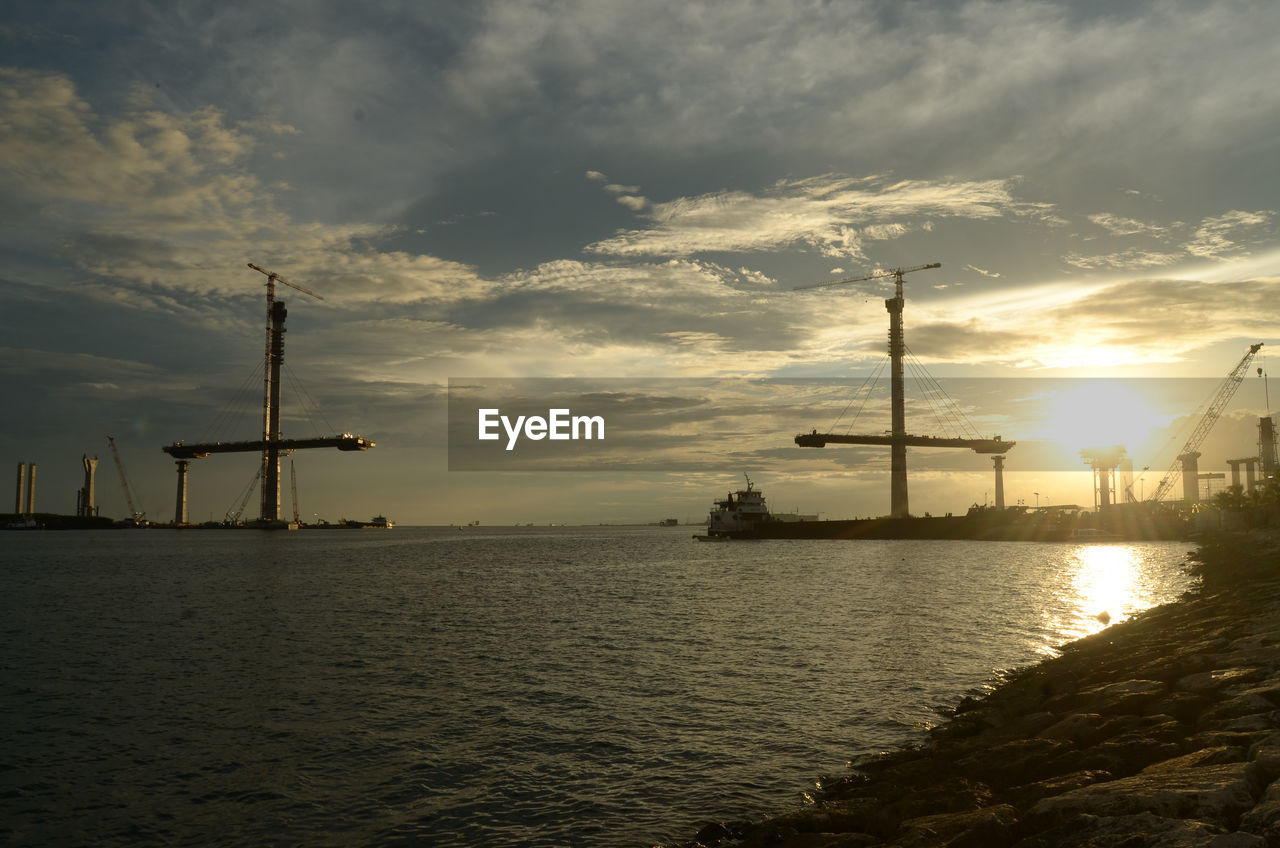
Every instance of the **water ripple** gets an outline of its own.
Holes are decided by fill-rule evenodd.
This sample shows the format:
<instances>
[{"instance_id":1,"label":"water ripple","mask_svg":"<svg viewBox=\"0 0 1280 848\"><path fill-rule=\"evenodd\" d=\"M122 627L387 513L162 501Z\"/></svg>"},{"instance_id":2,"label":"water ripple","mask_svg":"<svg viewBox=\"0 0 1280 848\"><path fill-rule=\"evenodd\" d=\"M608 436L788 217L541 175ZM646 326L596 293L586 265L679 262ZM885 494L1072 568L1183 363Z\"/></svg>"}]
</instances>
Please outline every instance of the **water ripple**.
<instances>
[{"instance_id":1,"label":"water ripple","mask_svg":"<svg viewBox=\"0 0 1280 848\"><path fill-rule=\"evenodd\" d=\"M442 531L397 528L393 533L115 533L9 534L0 561L5 580L0 651L0 721L8 729L0 758L0 835L11 844L171 845L186 844L640 846L685 838L707 820L749 817L799 803L821 774L839 774L849 759L912 741L961 695L988 686L1003 670L1038 659L1066 640L1100 628L1100 606L1115 620L1184 591L1183 545L1082 546L952 542L692 544L686 533L650 528Z\"/></svg>"}]
</instances>

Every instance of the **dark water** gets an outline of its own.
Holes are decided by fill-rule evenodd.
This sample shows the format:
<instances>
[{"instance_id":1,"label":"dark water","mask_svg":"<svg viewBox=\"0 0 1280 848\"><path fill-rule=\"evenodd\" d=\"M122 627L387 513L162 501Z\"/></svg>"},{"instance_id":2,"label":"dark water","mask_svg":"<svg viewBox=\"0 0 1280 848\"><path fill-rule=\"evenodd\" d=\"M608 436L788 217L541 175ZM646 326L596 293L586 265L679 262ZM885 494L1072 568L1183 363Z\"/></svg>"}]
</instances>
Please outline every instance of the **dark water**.
<instances>
[{"instance_id":1,"label":"dark water","mask_svg":"<svg viewBox=\"0 0 1280 848\"><path fill-rule=\"evenodd\" d=\"M1182 544L1091 545L952 542L830 542L694 543L689 529L635 528L472 530L398 528L393 531L0 533L0 740L0 840L16 845L234 845L645 846L686 839L706 821L757 816L799 804L820 774L841 774L848 759L912 740L938 716L934 710L989 682L998 671L1049 655L1056 644L1102 627L1093 616L1105 608L1113 618L1178 596L1186 587Z\"/></svg>"}]
</instances>

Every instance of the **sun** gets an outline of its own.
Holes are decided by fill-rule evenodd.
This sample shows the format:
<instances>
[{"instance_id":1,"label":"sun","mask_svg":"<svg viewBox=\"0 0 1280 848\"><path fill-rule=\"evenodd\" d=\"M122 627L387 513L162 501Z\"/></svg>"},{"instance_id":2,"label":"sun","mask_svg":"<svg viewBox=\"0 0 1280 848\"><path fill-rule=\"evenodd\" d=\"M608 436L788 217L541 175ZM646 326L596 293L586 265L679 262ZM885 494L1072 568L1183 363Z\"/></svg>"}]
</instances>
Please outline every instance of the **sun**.
<instances>
[{"instance_id":1,"label":"sun","mask_svg":"<svg viewBox=\"0 0 1280 848\"><path fill-rule=\"evenodd\" d=\"M1056 443L1059 448L1074 455L1087 448L1116 445L1125 447L1130 457L1144 450L1161 420L1160 415L1137 381L1100 379L1092 380L1073 380L1050 389L1045 417L1035 429L1036 437Z\"/></svg>"}]
</instances>

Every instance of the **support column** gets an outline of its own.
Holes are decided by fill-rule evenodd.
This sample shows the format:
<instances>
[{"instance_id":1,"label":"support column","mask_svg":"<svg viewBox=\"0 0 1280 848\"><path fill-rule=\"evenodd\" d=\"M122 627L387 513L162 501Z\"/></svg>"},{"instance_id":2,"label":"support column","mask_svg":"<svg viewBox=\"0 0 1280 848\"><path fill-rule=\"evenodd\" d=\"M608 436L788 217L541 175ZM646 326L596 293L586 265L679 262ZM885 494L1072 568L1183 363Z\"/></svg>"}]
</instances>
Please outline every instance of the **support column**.
<instances>
[{"instance_id":1,"label":"support column","mask_svg":"<svg viewBox=\"0 0 1280 848\"><path fill-rule=\"evenodd\" d=\"M1114 466L1100 465L1096 467L1097 477L1098 505L1100 513L1110 510L1113 482Z\"/></svg>"},{"instance_id":2,"label":"support column","mask_svg":"<svg viewBox=\"0 0 1280 848\"><path fill-rule=\"evenodd\" d=\"M35 463L28 464L27 480L26 503L25 514L29 516L34 514L34 497L37 467Z\"/></svg>"},{"instance_id":3,"label":"support column","mask_svg":"<svg viewBox=\"0 0 1280 848\"><path fill-rule=\"evenodd\" d=\"M15 515L23 515L23 501L25 490L25 477L26 467L25 463L19 462L17 465L16 489L14 510L13 511Z\"/></svg>"},{"instance_id":4,"label":"support column","mask_svg":"<svg viewBox=\"0 0 1280 848\"><path fill-rule=\"evenodd\" d=\"M1198 463L1201 453L1196 451L1191 451L1177 457L1182 464L1183 500L1188 506L1197 503L1199 499L1198 468Z\"/></svg>"},{"instance_id":5,"label":"support column","mask_svg":"<svg viewBox=\"0 0 1280 848\"><path fill-rule=\"evenodd\" d=\"M1273 420L1268 415L1259 418L1259 456L1261 463L1261 473L1264 481L1273 479L1277 471L1277 447L1275 426Z\"/></svg>"},{"instance_id":6,"label":"support column","mask_svg":"<svg viewBox=\"0 0 1280 848\"><path fill-rule=\"evenodd\" d=\"M903 365L905 350L902 315L904 303L902 276L897 275L895 297L885 301L886 308L890 315L890 324L888 350L891 360L891 408L893 441L891 445L891 517L900 518L909 517L906 453L905 399Z\"/></svg>"},{"instance_id":7,"label":"support column","mask_svg":"<svg viewBox=\"0 0 1280 848\"><path fill-rule=\"evenodd\" d=\"M284 326L287 313L284 301L273 301L271 311L271 340L268 361L268 387L265 414L265 425L263 459L263 478L261 502L261 520L267 522L279 520L280 500L279 482L280 474L279 447L274 444L280 440L280 375L283 358L283 343Z\"/></svg>"},{"instance_id":8,"label":"support column","mask_svg":"<svg viewBox=\"0 0 1280 848\"><path fill-rule=\"evenodd\" d=\"M996 455L992 457L994 467L995 479L995 505L998 510L1003 510L1005 507L1004 488L1003 473L1005 456L1001 455Z\"/></svg>"},{"instance_id":9,"label":"support column","mask_svg":"<svg viewBox=\"0 0 1280 848\"><path fill-rule=\"evenodd\" d=\"M1226 461L1230 467L1231 475L1231 485L1232 489L1238 489L1242 491L1241 485L1240 466L1246 460L1242 459L1228 459Z\"/></svg>"},{"instance_id":10,"label":"support column","mask_svg":"<svg viewBox=\"0 0 1280 848\"><path fill-rule=\"evenodd\" d=\"M85 480L79 496L77 507L77 514L81 517L92 517L96 515L95 498L95 473L99 461L97 457L92 458L82 455L82 462L85 472Z\"/></svg>"},{"instance_id":11,"label":"support column","mask_svg":"<svg viewBox=\"0 0 1280 848\"><path fill-rule=\"evenodd\" d=\"M189 460L177 460L177 487L175 503L175 510L174 525L188 524L187 489L187 476Z\"/></svg>"},{"instance_id":12,"label":"support column","mask_svg":"<svg viewBox=\"0 0 1280 848\"><path fill-rule=\"evenodd\" d=\"M1257 462L1256 458L1249 458L1245 460L1246 476L1246 492L1251 493L1256 490L1256 472Z\"/></svg>"}]
</instances>

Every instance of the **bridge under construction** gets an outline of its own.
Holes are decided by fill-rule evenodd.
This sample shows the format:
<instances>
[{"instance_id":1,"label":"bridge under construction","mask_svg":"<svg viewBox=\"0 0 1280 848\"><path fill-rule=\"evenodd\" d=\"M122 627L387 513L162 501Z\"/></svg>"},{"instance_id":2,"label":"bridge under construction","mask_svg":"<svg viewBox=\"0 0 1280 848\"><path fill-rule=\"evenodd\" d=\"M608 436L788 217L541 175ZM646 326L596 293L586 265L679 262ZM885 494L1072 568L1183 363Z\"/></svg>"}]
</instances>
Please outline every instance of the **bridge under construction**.
<instances>
[{"instance_id":1,"label":"bridge under construction","mask_svg":"<svg viewBox=\"0 0 1280 848\"><path fill-rule=\"evenodd\" d=\"M174 525L188 524L187 493L188 468L191 460L219 453L260 452L262 458L261 477L262 481L260 518L254 526L273 528L290 526L280 518L280 455L301 449L334 448L344 451L363 451L376 446L372 440L347 432L335 436L300 439L284 439L280 427L280 384L284 355L284 337L287 312L284 301L275 299L275 286L278 282L322 301L322 296L249 262L248 267L267 276L267 317L263 404L263 434L261 439L247 441L192 443L177 441L161 448L175 459L177 467Z\"/></svg>"},{"instance_id":2,"label":"bridge under construction","mask_svg":"<svg viewBox=\"0 0 1280 848\"><path fill-rule=\"evenodd\" d=\"M844 444L889 446L891 454L891 518L904 518L910 516L907 476L907 447L962 448L993 456L995 479L995 505L999 510L1005 508L1003 478L1004 456L1017 442L1003 440L999 435L989 438L949 438L913 435L906 432L904 362L906 351L903 326L903 277L910 272L940 268L939 262L919 266L882 271L863 277L842 279L798 287L797 290L820 288L893 276L895 283L895 296L884 301L890 316L888 351L890 360L891 430L887 435L857 435L811 432L797 435L794 442L801 447L823 447L828 444Z\"/></svg>"}]
</instances>

